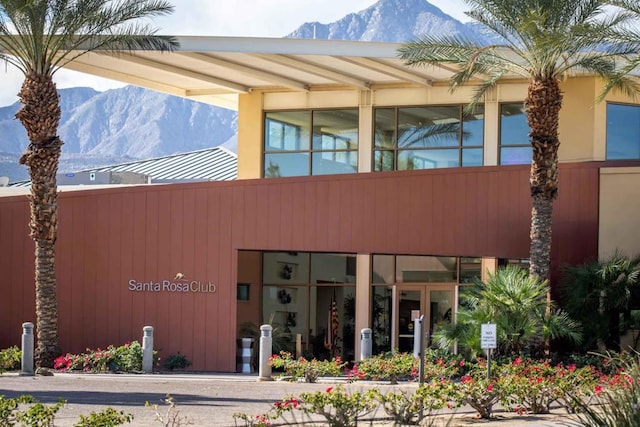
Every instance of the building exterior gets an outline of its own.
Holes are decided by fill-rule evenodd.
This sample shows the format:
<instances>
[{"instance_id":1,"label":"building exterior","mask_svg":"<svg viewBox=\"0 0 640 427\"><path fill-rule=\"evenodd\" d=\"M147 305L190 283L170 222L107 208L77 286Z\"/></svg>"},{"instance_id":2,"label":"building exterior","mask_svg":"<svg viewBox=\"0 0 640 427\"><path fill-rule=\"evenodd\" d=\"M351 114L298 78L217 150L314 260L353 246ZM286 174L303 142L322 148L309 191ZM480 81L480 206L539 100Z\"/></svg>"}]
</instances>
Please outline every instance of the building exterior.
<instances>
[{"instance_id":1,"label":"building exterior","mask_svg":"<svg viewBox=\"0 0 640 427\"><path fill-rule=\"evenodd\" d=\"M267 322L300 337L302 349L318 358L338 354L349 361L359 358L359 330L373 328L374 350L409 349L413 341L412 318L425 314L429 332L455 318L459 288L504 263L527 263L531 203L528 187L530 152L523 106L528 82L505 78L491 97L470 113L464 109L474 85L450 93L447 81L452 71L443 67L424 69L405 68L395 57L397 44L312 40L218 38L182 38L180 51L172 54L88 55L72 65L74 69L238 109L238 180L233 182L190 183L65 192L60 195L57 258L61 347L74 352L140 338L143 325L155 326L155 342L163 357L179 351L193 361L192 370L235 371L239 333ZM571 77L562 84L565 100L560 123L560 193L553 212L552 285L558 282L562 265L585 263L621 250L630 255L640 252L638 225L640 202L640 105L613 93L603 103L594 103L602 84L592 76ZM7 297L0 302L0 348L19 342L21 322L33 320L34 305L32 244L27 237L28 202L25 197L0 197L1 271L6 272L0 288Z\"/></svg>"}]
</instances>

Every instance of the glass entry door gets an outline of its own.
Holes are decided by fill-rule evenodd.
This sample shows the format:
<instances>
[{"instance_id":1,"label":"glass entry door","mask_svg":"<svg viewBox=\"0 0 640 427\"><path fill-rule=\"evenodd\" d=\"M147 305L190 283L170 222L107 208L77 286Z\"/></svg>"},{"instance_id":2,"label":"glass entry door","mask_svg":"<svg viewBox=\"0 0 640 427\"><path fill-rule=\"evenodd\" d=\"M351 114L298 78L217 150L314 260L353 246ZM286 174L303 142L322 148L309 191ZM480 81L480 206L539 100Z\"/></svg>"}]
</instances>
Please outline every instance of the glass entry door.
<instances>
[{"instance_id":1,"label":"glass entry door","mask_svg":"<svg viewBox=\"0 0 640 427\"><path fill-rule=\"evenodd\" d=\"M430 335L443 325L451 323L454 317L456 306L456 294L454 286L446 285L422 285L418 286L399 286L396 295L395 313L394 318L396 322L395 347L401 352L413 352L414 344L414 320L424 315L425 336L428 338L427 345L431 345Z\"/></svg>"}]
</instances>

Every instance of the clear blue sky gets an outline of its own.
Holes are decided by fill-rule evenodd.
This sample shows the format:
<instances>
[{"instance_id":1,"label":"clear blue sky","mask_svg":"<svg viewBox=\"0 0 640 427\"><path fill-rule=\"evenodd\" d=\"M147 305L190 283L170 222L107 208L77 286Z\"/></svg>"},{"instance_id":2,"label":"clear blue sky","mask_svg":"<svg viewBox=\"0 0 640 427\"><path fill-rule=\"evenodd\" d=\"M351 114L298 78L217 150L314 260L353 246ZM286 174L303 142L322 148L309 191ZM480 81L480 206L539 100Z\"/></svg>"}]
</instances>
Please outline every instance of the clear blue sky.
<instances>
[{"instance_id":1,"label":"clear blue sky","mask_svg":"<svg viewBox=\"0 0 640 427\"><path fill-rule=\"evenodd\" d=\"M350 13L356 13L376 3L376 0L173 0L176 7L175 13L168 17L164 17L154 21L163 34L186 35L269 37L282 37L290 33L304 23L313 21L328 23L336 21ZM79 73L63 71L57 73L56 80L59 88L82 86L89 86L101 90L122 86L120 83L97 78ZM0 68L0 106L8 105L16 101L22 78L21 74L8 66ZM463 11L468 9L463 0L428 0L446 13L461 21L467 21Z\"/></svg>"}]
</instances>

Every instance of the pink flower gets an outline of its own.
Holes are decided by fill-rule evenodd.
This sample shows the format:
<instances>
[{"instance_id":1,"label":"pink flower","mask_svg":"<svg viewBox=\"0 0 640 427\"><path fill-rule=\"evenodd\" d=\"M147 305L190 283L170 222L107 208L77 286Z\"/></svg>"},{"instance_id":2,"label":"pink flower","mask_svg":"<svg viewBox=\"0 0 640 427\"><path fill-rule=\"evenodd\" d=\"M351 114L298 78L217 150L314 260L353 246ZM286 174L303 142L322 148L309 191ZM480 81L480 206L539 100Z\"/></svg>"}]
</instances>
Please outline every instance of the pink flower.
<instances>
[{"instance_id":1,"label":"pink flower","mask_svg":"<svg viewBox=\"0 0 640 427\"><path fill-rule=\"evenodd\" d=\"M596 396L600 396L600 395L602 391L602 386L600 385L596 385L594 389Z\"/></svg>"},{"instance_id":2,"label":"pink flower","mask_svg":"<svg viewBox=\"0 0 640 427\"><path fill-rule=\"evenodd\" d=\"M465 366L465 362L466 361L462 360L459 362L459 366L461 367Z\"/></svg>"}]
</instances>

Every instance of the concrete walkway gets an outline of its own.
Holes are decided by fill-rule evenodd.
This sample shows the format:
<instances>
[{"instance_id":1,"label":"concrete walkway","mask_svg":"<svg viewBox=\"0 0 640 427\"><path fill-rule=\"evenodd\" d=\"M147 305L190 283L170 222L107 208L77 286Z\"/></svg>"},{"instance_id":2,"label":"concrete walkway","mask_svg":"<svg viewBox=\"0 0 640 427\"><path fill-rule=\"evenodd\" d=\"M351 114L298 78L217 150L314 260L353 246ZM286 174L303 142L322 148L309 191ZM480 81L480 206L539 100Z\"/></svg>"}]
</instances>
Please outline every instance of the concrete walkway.
<instances>
[{"instance_id":1,"label":"concrete walkway","mask_svg":"<svg viewBox=\"0 0 640 427\"><path fill-rule=\"evenodd\" d=\"M16 397L22 394L29 394L43 403L51 404L63 399L68 403L56 416L56 426L62 427L71 426L77 422L80 414L85 415L111 407L134 415L133 426L161 426L166 425L168 407L164 402L166 395L170 394L176 402L175 413L183 422L174 425L213 426L235 426L233 414L239 412L255 415L266 412L274 402L290 395L296 396L303 392L323 391L337 383L338 379L323 379L317 384L278 382L257 382L255 375L211 374L163 374L141 375L115 374L56 374L51 377L21 377L14 373L0 374L0 395L7 397ZM476 419L474 410L470 408L459 408L453 412L449 412L437 417L433 426L456 426L469 425L509 427L514 426L556 426L577 425L574 418L568 416L562 408L554 408L549 415L519 416L497 410L495 419L489 421ZM394 386L384 383L363 381L344 385L348 389L354 391L364 391L373 386L386 391L402 388L416 388L418 384L412 383ZM165 422L158 421L153 407L145 406L145 402L158 405L158 412ZM364 421L360 425L392 425L381 421ZM384 413L377 413L376 417L383 417Z\"/></svg>"}]
</instances>

